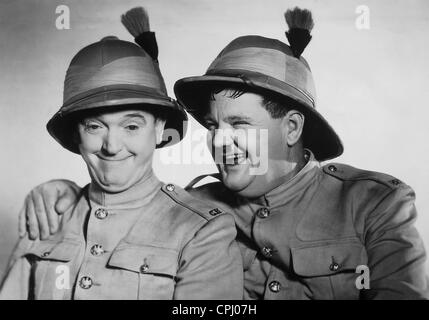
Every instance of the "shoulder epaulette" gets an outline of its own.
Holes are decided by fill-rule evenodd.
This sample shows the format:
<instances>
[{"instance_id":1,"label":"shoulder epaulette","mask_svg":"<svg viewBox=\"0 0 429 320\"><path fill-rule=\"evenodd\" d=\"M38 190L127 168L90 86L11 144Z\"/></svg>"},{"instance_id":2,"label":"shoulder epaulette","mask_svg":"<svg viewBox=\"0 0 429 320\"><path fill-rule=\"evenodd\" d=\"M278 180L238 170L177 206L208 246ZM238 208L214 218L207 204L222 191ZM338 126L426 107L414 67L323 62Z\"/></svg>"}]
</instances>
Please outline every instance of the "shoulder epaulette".
<instances>
[{"instance_id":1,"label":"shoulder epaulette","mask_svg":"<svg viewBox=\"0 0 429 320\"><path fill-rule=\"evenodd\" d=\"M226 213L221 209L194 197L186 191L180 187L176 185L169 183L162 186L162 191L170 197L174 201L182 206L199 215L205 219L209 220L221 214Z\"/></svg>"},{"instance_id":2,"label":"shoulder epaulette","mask_svg":"<svg viewBox=\"0 0 429 320\"><path fill-rule=\"evenodd\" d=\"M331 163L323 166L323 171L328 174L342 180L371 180L385 185L391 188L395 188L400 186L404 184L403 182L396 178L390 175L378 172L359 169L348 165L337 163Z\"/></svg>"},{"instance_id":3,"label":"shoulder epaulette","mask_svg":"<svg viewBox=\"0 0 429 320\"><path fill-rule=\"evenodd\" d=\"M192 180L186 185L184 189L186 190L190 190L194 188L195 185L204 179L208 177L210 177L214 178L218 180L220 180L220 174L218 173L213 173L209 174L204 174L197 177Z\"/></svg>"}]
</instances>

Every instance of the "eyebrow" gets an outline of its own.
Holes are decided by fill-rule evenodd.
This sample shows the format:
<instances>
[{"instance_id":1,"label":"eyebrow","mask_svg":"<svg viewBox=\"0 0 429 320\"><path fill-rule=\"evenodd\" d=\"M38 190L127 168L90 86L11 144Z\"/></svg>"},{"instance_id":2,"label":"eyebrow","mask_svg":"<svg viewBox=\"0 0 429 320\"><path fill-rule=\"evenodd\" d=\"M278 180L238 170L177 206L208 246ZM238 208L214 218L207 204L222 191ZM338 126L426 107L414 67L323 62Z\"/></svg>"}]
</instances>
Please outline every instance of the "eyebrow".
<instances>
[{"instance_id":1,"label":"eyebrow","mask_svg":"<svg viewBox=\"0 0 429 320\"><path fill-rule=\"evenodd\" d=\"M225 119L225 120L229 122L233 122L239 120L244 121L253 122L253 119L247 116L243 115L237 115L233 116L230 116ZM206 116L205 115L204 120L216 121L210 116Z\"/></svg>"},{"instance_id":2,"label":"eyebrow","mask_svg":"<svg viewBox=\"0 0 429 320\"><path fill-rule=\"evenodd\" d=\"M203 118L203 120L208 121L214 121L214 119L209 115L205 115Z\"/></svg>"},{"instance_id":3,"label":"eyebrow","mask_svg":"<svg viewBox=\"0 0 429 320\"><path fill-rule=\"evenodd\" d=\"M140 118L144 120L146 120L146 117L144 115L137 113L130 113L132 114L128 114L124 115L124 118L131 118L135 117Z\"/></svg>"},{"instance_id":4,"label":"eyebrow","mask_svg":"<svg viewBox=\"0 0 429 320\"><path fill-rule=\"evenodd\" d=\"M142 121L146 123L146 118L144 115L137 113L132 113L124 115L120 121L125 121L131 118L138 118L142 120ZM89 121L99 121L105 125L106 123L96 115L95 115L92 117L84 118L79 121L81 124L85 124Z\"/></svg>"},{"instance_id":5,"label":"eyebrow","mask_svg":"<svg viewBox=\"0 0 429 320\"><path fill-rule=\"evenodd\" d=\"M250 122L252 121L252 118L249 117L244 115L238 115L234 116L230 116L226 118L226 120L231 122L239 120L244 120Z\"/></svg>"}]
</instances>

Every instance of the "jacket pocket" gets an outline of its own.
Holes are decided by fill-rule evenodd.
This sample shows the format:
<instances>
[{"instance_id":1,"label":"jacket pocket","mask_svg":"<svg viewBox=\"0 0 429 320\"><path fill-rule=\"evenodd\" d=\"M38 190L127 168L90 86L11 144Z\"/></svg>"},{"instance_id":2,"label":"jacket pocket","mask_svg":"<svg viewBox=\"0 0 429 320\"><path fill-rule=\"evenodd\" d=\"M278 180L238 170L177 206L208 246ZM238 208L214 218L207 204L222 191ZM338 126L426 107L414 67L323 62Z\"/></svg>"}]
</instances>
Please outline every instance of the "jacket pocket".
<instances>
[{"instance_id":1,"label":"jacket pocket","mask_svg":"<svg viewBox=\"0 0 429 320\"><path fill-rule=\"evenodd\" d=\"M80 245L79 241L65 239L61 240L43 240L39 242L29 249L24 255L33 256L37 258L37 259L51 261L49 260L57 261L68 262L77 256Z\"/></svg>"},{"instance_id":2,"label":"jacket pocket","mask_svg":"<svg viewBox=\"0 0 429 320\"><path fill-rule=\"evenodd\" d=\"M367 264L367 257L365 248L358 240L352 241L341 242L295 248L292 249L292 259L293 271L298 277L307 287L313 297L317 299L358 299L360 290L356 285L356 281L360 275L356 270L358 266Z\"/></svg>"},{"instance_id":3,"label":"jacket pocket","mask_svg":"<svg viewBox=\"0 0 429 320\"><path fill-rule=\"evenodd\" d=\"M32 277L30 285L30 298L37 299L63 299L66 292L71 289L73 285L71 277L69 262L76 258L79 252L81 245L80 241L63 239L64 240L43 240L37 243L24 254L32 264Z\"/></svg>"},{"instance_id":4,"label":"jacket pocket","mask_svg":"<svg viewBox=\"0 0 429 320\"><path fill-rule=\"evenodd\" d=\"M178 252L173 249L151 246L144 246L129 244L120 244L113 252L108 262L108 266L130 271L138 275L138 286L137 299L172 299L174 293L175 283L175 278L178 267Z\"/></svg>"}]
</instances>

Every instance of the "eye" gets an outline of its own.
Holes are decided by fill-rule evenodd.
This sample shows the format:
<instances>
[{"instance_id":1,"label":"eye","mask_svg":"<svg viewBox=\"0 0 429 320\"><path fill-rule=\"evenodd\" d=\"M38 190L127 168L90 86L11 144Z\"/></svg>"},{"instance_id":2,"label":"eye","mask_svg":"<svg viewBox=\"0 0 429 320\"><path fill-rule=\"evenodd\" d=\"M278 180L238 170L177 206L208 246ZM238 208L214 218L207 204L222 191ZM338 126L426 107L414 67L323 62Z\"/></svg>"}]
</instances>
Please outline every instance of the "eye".
<instances>
[{"instance_id":1,"label":"eye","mask_svg":"<svg viewBox=\"0 0 429 320\"><path fill-rule=\"evenodd\" d=\"M234 121L232 124L234 127L241 126L249 125L250 124L246 121Z\"/></svg>"},{"instance_id":2,"label":"eye","mask_svg":"<svg viewBox=\"0 0 429 320\"><path fill-rule=\"evenodd\" d=\"M205 120L204 122L204 126L209 130L213 130L217 128L217 124L214 122L210 120Z\"/></svg>"},{"instance_id":3,"label":"eye","mask_svg":"<svg viewBox=\"0 0 429 320\"><path fill-rule=\"evenodd\" d=\"M84 126L85 131L90 132L95 132L102 128L102 126L96 123L85 123Z\"/></svg>"},{"instance_id":4,"label":"eye","mask_svg":"<svg viewBox=\"0 0 429 320\"><path fill-rule=\"evenodd\" d=\"M127 125L125 128L130 131L135 131L139 129L139 126L134 124L130 124L132 125Z\"/></svg>"}]
</instances>

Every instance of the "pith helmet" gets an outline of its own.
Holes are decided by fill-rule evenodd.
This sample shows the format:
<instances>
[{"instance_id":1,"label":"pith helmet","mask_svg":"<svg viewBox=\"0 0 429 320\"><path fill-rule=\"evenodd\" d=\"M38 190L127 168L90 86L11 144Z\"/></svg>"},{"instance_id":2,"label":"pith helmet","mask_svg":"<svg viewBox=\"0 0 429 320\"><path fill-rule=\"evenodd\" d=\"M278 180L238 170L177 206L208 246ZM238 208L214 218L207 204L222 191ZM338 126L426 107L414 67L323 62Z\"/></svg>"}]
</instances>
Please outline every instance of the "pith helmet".
<instances>
[{"instance_id":1,"label":"pith helmet","mask_svg":"<svg viewBox=\"0 0 429 320\"><path fill-rule=\"evenodd\" d=\"M165 134L163 143L156 147L175 144L182 139L186 131L187 116L182 107L173 99L169 97L158 65L145 51L138 46L130 42L120 40L116 37L108 36L98 42L88 45L77 53L72 60L66 74L64 85L63 105L60 109L50 120L47 125L48 132L65 148L75 153L79 153L78 147L74 141L71 129L73 116L84 110L104 109L113 110L126 107L139 108L144 107L147 111L161 114L166 120L165 129L175 129L178 133L177 137Z\"/></svg>"},{"instance_id":2,"label":"pith helmet","mask_svg":"<svg viewBox=\"0 0 429 320\"><path fill-rule=\"evenodd\" d=\"M207 92L212 88L220 86L244 87L268 97L275 97L282 100L294 102L294 106L300 109L305 116L304 136L304 147L309 148L314 154L317 160L322 161L336 157L342 154L343 146L337 134L320 113L316 110L315 89L313 78L309 65L301 55L302 51L311 39L310 32L313 25L312 20L302 23L305 19L299 16L292 16L292 22L288 21L290 30L286 33L291 47L278 40L259 36L245 36L235 39L225 47L211 64L204 75L184 78L177 81L174 87L175 94L179 102L203 125L202 107L206 105L209 98ZM306 14L310 13L305 9ZM310 24L311 28L306 29Z\"/></svg>"}]
</instances>

